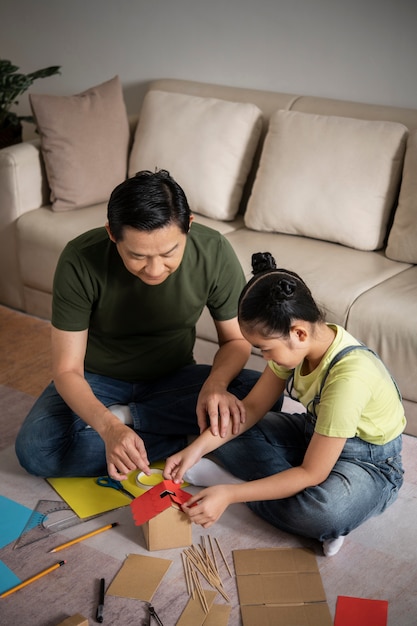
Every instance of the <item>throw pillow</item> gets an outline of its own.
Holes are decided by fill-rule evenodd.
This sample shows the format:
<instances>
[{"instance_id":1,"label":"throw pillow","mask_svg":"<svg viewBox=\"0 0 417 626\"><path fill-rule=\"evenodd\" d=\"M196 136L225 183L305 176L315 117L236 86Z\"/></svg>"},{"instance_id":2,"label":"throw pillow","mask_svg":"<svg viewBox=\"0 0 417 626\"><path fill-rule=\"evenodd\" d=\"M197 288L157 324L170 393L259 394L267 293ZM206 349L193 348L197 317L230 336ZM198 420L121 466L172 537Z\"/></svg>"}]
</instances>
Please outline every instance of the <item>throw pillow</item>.
<instances>
[{"instance_id":1,"label":"throw pillow","mask_svg":"<svg viewBox=\"0 0 417 626\"><path fill-rule=\"evenodd\" d=\"M60 211L87 206L107 201L113 188L126 178L129 141L129 124L120 81L117 76L110 80L76 95L70 96L60 96L33 94L29 96L32 110L37 123L51 196L53 210Z\"/></svg>"},{"instance_id":2,"label":"throw pillow","mask_svg":"<svg viewBox=\"0 0 417 626\"><path fill-rule=\"evenodd\" d=\"M393 224L389 236L385 255L391 259L403 262L417 264L417 175L417 130L411 132L408 140L404 163L403 176L399 198L399 203L395 213Z\"/></svg>"},{"instance_id":3,"label":"throw pillow","mask_svg":"<svg viewBox=\"0 0 417 626\"><path fill-rule=\"evenodd\" d=\"M373 250L383 247L388 222L399 185L408 128L399 123L371 121L279 110L272 116L253 189L245 217L245 226L257 230L275 231L335 242L362 250Z\"/></svg>"},{"instance_id":4,"label":"throw pillow","mask_svg":"<svg viewBox=\"0 0 417 626\"><path fill-rule=\"evenodd\" d=\"M143 103L130 157L129 175L133 176L139 170L168 170L184 190L192 211L208 217L223 220L232 220L238 211L244 185L250 169L262 127L262 113L254 104L238 103L216 99L152 90L147 93Z\"/></svg>"}]
</instances>

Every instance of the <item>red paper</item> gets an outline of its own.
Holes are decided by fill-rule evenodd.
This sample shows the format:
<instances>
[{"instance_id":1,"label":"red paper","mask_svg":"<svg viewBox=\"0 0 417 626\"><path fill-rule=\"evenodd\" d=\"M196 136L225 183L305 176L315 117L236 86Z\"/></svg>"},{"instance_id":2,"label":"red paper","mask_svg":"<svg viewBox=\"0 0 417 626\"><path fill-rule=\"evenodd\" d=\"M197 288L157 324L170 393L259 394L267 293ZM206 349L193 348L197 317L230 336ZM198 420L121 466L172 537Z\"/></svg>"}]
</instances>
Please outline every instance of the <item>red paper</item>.
<instances>
[{"instance_id":1,"label":"red paper","mask_svg":"<svg viewBox=\"0 0 417 626\"><path fill-rule=\"evenodd\" d=\"M164 480L140 496L134 499L130 505L135 523L138 526L142 525L163 511L171 506L174 502L180 506L193 496L184 490L177 484L169 480Z\"/></svg>"},{"instance_id":2,"label":"red paper","mask_svg":"<svg viewBox=\"0 0 417 626\"><path fill-rule=\"evenodd\" d=\"M343 596L338 596L336 606L336 610L334 626L387 626L388 608L388 601L359 598Z\"/></svg>"}]
</instances>

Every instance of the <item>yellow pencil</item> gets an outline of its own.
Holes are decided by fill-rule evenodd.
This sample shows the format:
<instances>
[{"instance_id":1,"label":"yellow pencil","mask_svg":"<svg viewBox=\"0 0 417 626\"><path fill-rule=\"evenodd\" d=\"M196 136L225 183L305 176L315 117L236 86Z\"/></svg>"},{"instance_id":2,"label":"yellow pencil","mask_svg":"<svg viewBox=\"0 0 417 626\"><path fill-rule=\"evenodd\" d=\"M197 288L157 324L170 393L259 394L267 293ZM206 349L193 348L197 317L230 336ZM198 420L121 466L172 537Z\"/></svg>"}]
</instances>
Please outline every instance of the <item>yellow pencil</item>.
<instances>
[{"instance_id":1,"label":"yellow pencil","mask_svg":"<svg viewBox=\"0 0 417 626\"><path fill-rule=\"evenodd\" d=\"M49 551L50 553L54 553L64 549L75 544L93 536L110 529L118 525L117 521L116 523L109 524L98 529L85 534L58 546L54 548Z\"/></svg>"},{"instance_id":2,"label":"yellow pencil","mask_svg":"<svg viewBox=\"0 0 417 626\"><path fill-rule=\"evenodd\" d=\"M26 586L42 577L60 567L66 563L66 561L61 561L31 577L19 584L6 591L0 595L0 598L3 598Z\"/></svg>"}]
</instances>

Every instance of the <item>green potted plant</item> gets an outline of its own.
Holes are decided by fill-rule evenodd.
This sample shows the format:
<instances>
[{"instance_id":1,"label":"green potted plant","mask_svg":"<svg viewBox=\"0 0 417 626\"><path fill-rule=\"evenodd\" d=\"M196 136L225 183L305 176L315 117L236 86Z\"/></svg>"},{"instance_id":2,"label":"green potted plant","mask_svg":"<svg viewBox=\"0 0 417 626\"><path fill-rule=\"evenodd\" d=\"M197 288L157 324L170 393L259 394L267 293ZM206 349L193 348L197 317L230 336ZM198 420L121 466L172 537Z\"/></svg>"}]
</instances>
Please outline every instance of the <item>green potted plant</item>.
<instances>
[{"instance_id":1,"label":"green potted plant","mask_svg":"<svg viewBox=\"0 0 417 626\"><path fill-rule=\"evenodd\" d=\"M20 116L9 110L12 106L18 104L17 98L26 91L36 79L51 76L60 73L61 66L53 66L41 69L37 71L26 74L19 73L20 68L14 65L8 60L0 59L0 149L22 141L22 121L34 122L33 116Z\"/></svg>"}]
</instances>

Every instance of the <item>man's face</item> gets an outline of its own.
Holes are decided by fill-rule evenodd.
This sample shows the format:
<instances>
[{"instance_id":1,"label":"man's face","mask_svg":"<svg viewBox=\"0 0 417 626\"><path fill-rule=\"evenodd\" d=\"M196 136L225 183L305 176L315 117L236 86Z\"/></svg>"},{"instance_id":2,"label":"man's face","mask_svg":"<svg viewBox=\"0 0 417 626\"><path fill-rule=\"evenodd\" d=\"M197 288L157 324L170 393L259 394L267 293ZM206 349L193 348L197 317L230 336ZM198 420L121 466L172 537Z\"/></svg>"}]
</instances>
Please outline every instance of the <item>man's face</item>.
<instances>
[{"instance_id":1,"label":"man's face","mask_svg":"<svg viewBox=\"0 0 417 626\"><path fill-rule=\"evenodd\" d=\"M151 231L141 231L131 227L125 227L123 233L123 239L116 242L107 225L106 226L110 238L115 244L125 266L128 271L139 278L148 285L158 285L164 282L169 275L176 271L182 260L186 244L187 237L176 224L171 224L165 227Z\"/></svg>"}]
</instances>

